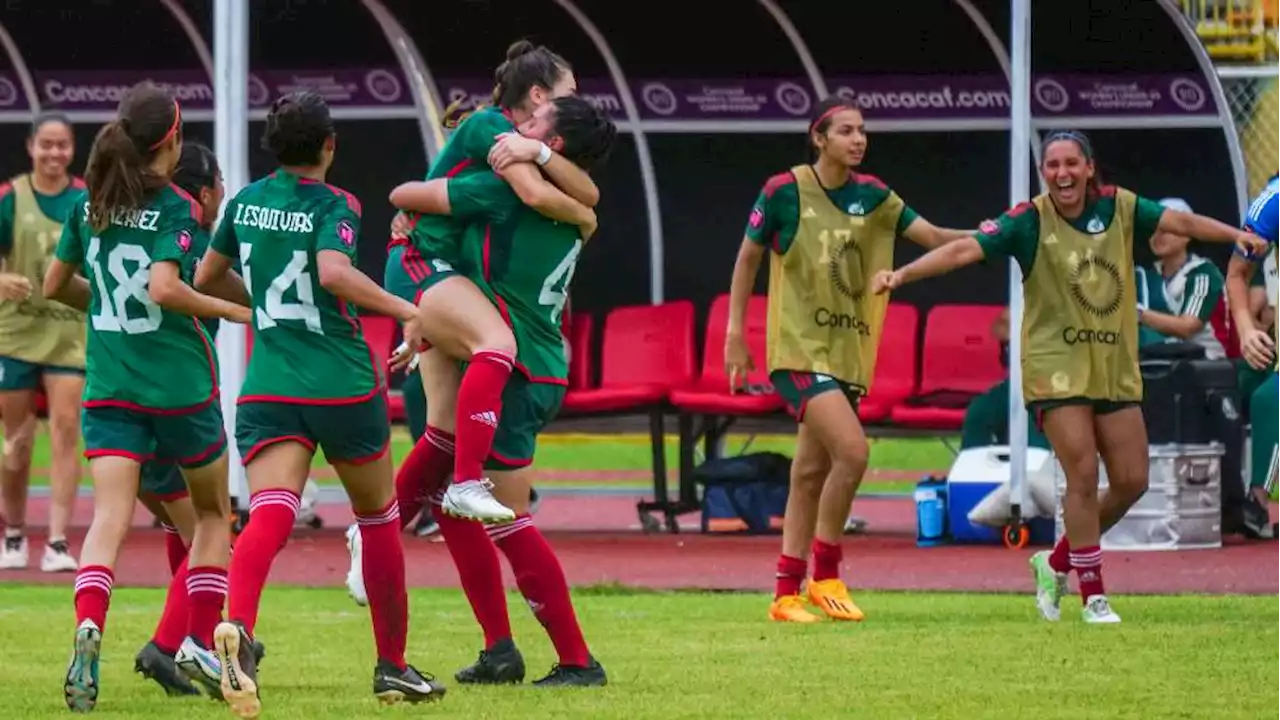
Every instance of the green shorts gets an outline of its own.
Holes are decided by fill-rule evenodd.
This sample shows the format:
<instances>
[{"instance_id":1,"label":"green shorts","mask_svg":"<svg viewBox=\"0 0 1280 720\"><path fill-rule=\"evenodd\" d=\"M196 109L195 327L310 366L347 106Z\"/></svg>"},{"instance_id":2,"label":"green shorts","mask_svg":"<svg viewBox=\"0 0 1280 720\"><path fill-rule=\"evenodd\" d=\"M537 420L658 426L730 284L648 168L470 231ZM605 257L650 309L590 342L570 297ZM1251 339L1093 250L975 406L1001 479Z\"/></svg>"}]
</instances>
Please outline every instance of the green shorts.
<instances>
[{"instance_id":1,"label":"green shorts","mask_svg":"<svg viewBox=\"0 0 1280 720\"><path fill-rule=\"evenodd\" d=\"M86 458L109 456L127 457L141 463L153 460L172 463L185 468L198 468L213 462L222 456L226 443L220 404L215 401L197 410L181 414L157 414L116 407L92 407L83 409L81 422Z\"/></svg>"},{"instance_id":2,"label":"green shorts","mask_svg":"<svg viewBox=\"0 0 1280 720\"><path fill-rule=\"evenodd\" d=\"M0 356L0 391L13 390L34 390L39 387L41 378L45 374L77 375L82 377L86 374L83 368L79 368L50 365L43 365L29 362L10 357Z\"/></svg>"},{"instance_id":3,"label":"green shorts","mask_svg":"<svg viewBox=\"0 0 1280 720\"><path fill-rule=\"evenodd\" d=\"M793 415L797 421L803 421L806 407L811 399L826 392L836 390L842 392L856 411L860 399L864 393L863 389L828 375L803 371L778 370L770 373L769 378L775 389L785 402L789 413Z\"/></svg>"},{"instance_id":4,"label":"green shorts","mask_svg":"<svg viewBox=\"0 0 1280 720\"><path fill-rule=\"evenodd\" d=\"M247 465L263 449L279 442L298 442L313 451L320 449L328 461L349 464L360 464L378 460L387 450L391 431L385 393L379 392L369 399L339 404L310 404L275 402L247 402L237 405L236 440L243 463Z\"/></svg>"},{"instance_id":5,"label":"green shorts","mask_svg":"<svg viewBox=\"0 0 1280 720\"><path fill-rule=\"evenodd\" d=\"M1080 397L1065 398L1027 402L1028 413L1034 417L1037 430L1044 431L1043 419L1045 414L1049 411L1057 408L1069 406L1087 406L1091 407L1095 416L1111 414L1132 407L1137 407L1142 404L1138 401L1123 401L1103 400Z\"/></svg>"},{"instance_id":6,"label":"green shorts","mask_svg":"<svg viewBox=\"0 0 1280 720\"><path fill-rule=\"evenodd\" d=\"M177 463L157 460L151 460L142 464L140 479L140 495L145 494L153 496L162 501L172 501L187 496L188 490L185 480Z\"/></svg>"},{"instance_id":7,"label":"green shorts","mask_svg":"<svg viewBox=\"0 0 1280 720\"><path fill-rule=\"evenodd\" d=\"M566 392L566 387L558 384L532 382L524 375L517 371L511 375L502 395L502 413L494 438L490 455L485 465L488 470L514 470L532 465L535 453L537 436L557 415Z\"/></svg>"},{"instance_id":8,"label":"green shorts","mask_svg":"<svg viewBox=\"0 0 1280 720\"><path fill-rule=\"evenodd\" d=\"M446 279L456 276L464 276L459 267L459 262L454 258L441 255L426 257L415 246L397 245L391 248L384 271L384 288L389 292L416 304L422 293Z\"/></svg>"}]
</instances>

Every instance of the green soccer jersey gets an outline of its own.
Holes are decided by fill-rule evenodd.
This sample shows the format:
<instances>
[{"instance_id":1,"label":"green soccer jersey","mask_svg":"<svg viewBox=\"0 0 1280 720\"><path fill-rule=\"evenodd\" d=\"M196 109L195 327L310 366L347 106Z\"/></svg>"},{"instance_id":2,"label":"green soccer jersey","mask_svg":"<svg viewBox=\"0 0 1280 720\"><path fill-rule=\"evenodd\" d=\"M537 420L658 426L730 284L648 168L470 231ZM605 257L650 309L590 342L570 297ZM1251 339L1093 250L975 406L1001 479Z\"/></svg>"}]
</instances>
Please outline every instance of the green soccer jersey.
<instances>
[{"instance_id":1,"label":"green soccer jersey","mask_svg":"<svg viewBox=\"0 0 1280 720\"><path fill-rule=\"evenodd\" d=\"M1138 266L1135 271L1139 303L1147 309L1175 316L1194 316L1205 324L1200 331L1187 340L1203 346L1209 359L1225 358L1225 352L1209 321L1222 299L1225 278L1213 263L1200 256L1189 254L1185 263L1166 278L1160 260L1147 267ZM1140 345L1179 341L1145 325L1139 325Z\"/></svg>"},{"instance_id":2,"label":"green soccer jersey","mask_svg":"<svg viewBox=\"0 0 1280 720\"><path fill-rule=\"evenodd\" d=\"M71 184L55 195L46 195L38 192L34 192L38 208L49 219L64 225L75 209L85 201L85 186L81 178L72 178ZM15 224L16 197L9 182L0 184L0 256L8 254L13 243L13 235Z\"/></svg>"},{"instance_id":3,"label":"green soccer jersey","mask_svg":"<svg viewBox=\"0 0 1280 720\"><path fill-rule=\"evenodd\" d=\"M239 402L268 401L308 404L344 400L357 401L375 394L383 385L383 375L363 337L355 306L325 290L319 283L317 256L322 251L339 251L355 261L360 225L360 204L353 195L337 187L278 170L242 189L228 205L212 242L212 249L228 258L239 259L254 310L254 344Z\"/></svg>"},{"instance_id":4,"label":"green soccer jersey","mask_svg":"<svg viewBox=\"0 0 1280 720\"><path fill-rule=\"evenodd\" d=\"M88 223L88 202L68 218L55 254L62 262L81 267L91 289L86 357L85 407L108 406L126 407L143 411L172 411L196 407L212 401L216 394L218 371L213 343L203 326L195 318L163 309L149 297L149 283L152 265L163 262L178 263L183 278L190 278L198 257L195 251L196 237L200 231L200 208L190 196L173 185L156 192L142 207L113 211L109 227L96 233Z\"/></svg>"},{"instance_id":5,"label":"green soccer jersey","mask_svg":"<svg viewBox=\"0 0 1280 720\"><path fill-rule=\"evenodd\" d=\"M487 107L468 116L454 132L429 170L426 179L452 178L476 172L487 172L491 169L486 160L498 134L515 131L514 125L508 115L498 107ZM412 214L413 226L409 236L423 257L429 260L440 260L450 264L465 262L460 246L465 224L449 216ZM465 274L466 268L458 268Z\"/></svg>"},{"instance_id":6,"label":"green soccer jersey","mask_svg":"<svg viewBox=\"0 0 1280 720\"><path fill-rule=\"evenodd\" d=\"M1025 202L1012 208L993 221L984 221L975 236L988 258L994 255L1014 258L1019 264L1024 277L1029 276L1039 250L1040 238L1040 222L1038 210L1031 202ZM1087 204L1079 217L1068 221L1071 226L1083 233L1094 235L1105 233L1110 226L1115 214L1115 187L1104 187L1098 198ZM1146 242L1155 234L1165 208L1157 202L1138 196L1134 214L1133 242Z\"/></svg>"},{"instance_id":7,"label":"green soccer jersey","mask_svg":"<svg viewBox=\"0 0 1280 720\"><path fill-rule=\"evenodd\" d=\"M468 276L490 297L511 326L518 346L517 365L534 382L566 384L568 369L560 327L568 290L584 243L579 226L552 220L525 206L508 184L491 171L452 178L447 185L453 217L469 224L462 247L469 266L478 270Z\"/></svg>"},{"instance_id":8,"label":"green soccer jersey","mask_svg":"<svg viewBox=\"0 0 1280 720\"><path fill-rule=\"evenodd\" d=\"M751 241L767 246L779 254L785 254L795 239L801 213L799 190L795 176L789 171L771 177L762 189L752 210L745 234ZM852 215L862 216L871 213L893 192L874 176L851 174L848 182L835 189L824 189L834 205ZM905 206L898 219L896 231L899 235L920 216L910 208Z\"/></svg>"}]
</instances>

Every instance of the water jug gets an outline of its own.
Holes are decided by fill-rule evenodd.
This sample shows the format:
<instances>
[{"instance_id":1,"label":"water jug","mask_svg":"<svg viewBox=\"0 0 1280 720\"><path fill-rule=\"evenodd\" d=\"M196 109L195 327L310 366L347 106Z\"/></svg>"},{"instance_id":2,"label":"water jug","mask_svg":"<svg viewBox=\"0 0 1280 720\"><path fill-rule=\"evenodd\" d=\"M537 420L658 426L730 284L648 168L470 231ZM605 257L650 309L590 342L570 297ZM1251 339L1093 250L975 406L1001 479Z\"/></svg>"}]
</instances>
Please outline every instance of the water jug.
<instances>
[{"instance_id":1,"label":"water jug","mask_svg":"<svg viewBox=\"0 0 1280 720\"><path fill-rule=\"evenodd\" d=\"M914 493L917 518L917 546L922 547L930 547L945 544L947 537L947 511L946 507L947 487L945 479L928 477L920 481L916 486Z\"/></svg>"}]
</instances>

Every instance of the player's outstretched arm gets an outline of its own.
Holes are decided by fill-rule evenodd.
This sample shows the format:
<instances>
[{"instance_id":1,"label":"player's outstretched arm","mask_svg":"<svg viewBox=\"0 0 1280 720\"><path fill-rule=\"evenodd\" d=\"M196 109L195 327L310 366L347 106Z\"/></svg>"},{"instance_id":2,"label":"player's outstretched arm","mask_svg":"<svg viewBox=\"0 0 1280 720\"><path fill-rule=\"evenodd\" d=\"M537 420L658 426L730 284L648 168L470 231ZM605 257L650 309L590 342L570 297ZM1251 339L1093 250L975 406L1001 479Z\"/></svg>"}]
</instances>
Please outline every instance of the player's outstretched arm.
<instances>
[{"instance_id":1,"label":"player's outstretched arm","mask_svg":"<svg viewBox=\"0 0 1280 720\"><path fill-rule=\"evenodd\" d=\"M894 271L879 271L874 278L872 285L875 295L890 291L909 283L947 273L983 260L986 254L976 238L967 236L958 240L950 242L934 249L912 262Z\"/></svg>"},{"instance_id":2,"label":"player's outstretched arm","mask_svg":"<svg viewBox=\"0 0 1280 720\"><path fill-rule=\"evenodd\" d=\"M1166 209L1161 215L1157 229L1170 234L1196 238L1205 241L1236 245L1238 250L1247 256L1256 257L1265 254L1268 249L1268 242L1249 231L1238 229L1209 217L1170 209Z\"/></svg>"},{"instance_id":3,"label":"player's outstretched arm","mask_svg":"<svg viewBox=\"0 0 1280 720\"><path fill-rule=\"evenodd\" d=\"M250 323L252 315L248 307L201 293L182 280L179 264L175 261L161 261L152 263L149 284L149 297L162 308L178 313L194 317L213 318L220 318L243 324Z\"/></svg>"},{"instance_id":4,"label":"player's outstretched arm","mask_svg":"<svg viewBox=\"0 0 1280 720\"><path fill-rule=\"evenodd\" d=\"M391 204L401 211L405 211L436 215L453 215L448 193L448 179L441 178L432 180L405 182L393 189L389 197Z\"/></svg>"},{"instance_id":5,"label":"player's outstretched arm","mask_svg":"<svg viewBox=\"0 0 1280 720\"><path fill-rule=\"evenodd\" d=\"M971 236L974 230L962 230L937 227L922 217L917 217L903 232L903 236L915 243L930 250L956 240Z\"/></svg>"},{"instance_id":6,"label":"player's outstretched arm","mask_svg":"<svg viewBox=\"0 0 1280 720\"><path fill-rule=\"evenodd\" d=\"M251 306L252 301L241 277L231 269L231 259L216 250L211 246L206 251L197 266L193 285L199 292L247 307Z\"/></svg>"},{"instance_id":7,"label":"player's outstretched arm","mask_svg":"<svg viewBox=\"0 0 1280 720\"><path fill-rule=\"evenodd\" d=\"M584 238L589 238L597 224L597 219L593 210L585 204L573 198L547 180L532 163L514 163L494 172L508 182L517 195L524 204L550 219L574 224L584 228L592 228L591 234L584 231Z\"/></svg>"},{"instance_id":8,"label":"player's outstretched arm","mask_svg":"<svg viewBox=\"0 0 1280 720\"><path fill-rule=\"evenodd\" d=\"M83 312L87 311L91 296L90 286L85 278L78 274L79 266L65 262L55 257L46 268L42 289L44 297L64 304Z\"/></svg>"}]
</instances>

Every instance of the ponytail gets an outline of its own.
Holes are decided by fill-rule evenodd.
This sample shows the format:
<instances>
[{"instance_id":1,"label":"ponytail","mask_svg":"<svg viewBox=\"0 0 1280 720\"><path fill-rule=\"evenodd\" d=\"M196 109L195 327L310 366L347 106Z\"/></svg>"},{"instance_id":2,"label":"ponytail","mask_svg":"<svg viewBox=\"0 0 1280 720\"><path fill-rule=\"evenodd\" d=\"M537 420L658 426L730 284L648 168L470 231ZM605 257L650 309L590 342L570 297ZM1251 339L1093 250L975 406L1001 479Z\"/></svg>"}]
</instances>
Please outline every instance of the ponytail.
<instances>
[{"instance_id":1,"label":"ponytail","mask_svg":"<svg viewBox=\"0 0 1280 720\"><path fill-rule=\"evenodd\" d=\"M450 131L454 130L468 117L473 113L484 108L484 105L480 105L469 111L465 111L461 108L466 99L458 99L449 104L445 109L441 119L441 124L443 128Z\"/></svg>"},{"instance_id":2,"label":"ponytail","mask_svg":"<svg viewBox=\"0 0 1280 720\"><path fill-rule=\"evenodd\" d=\"M167 179L154 172L118 119L106 124L97 134L89 156L85 178L89 193L89 222L94 231L101 232L110 224L111 214L114 209L136 207L142 204L147 194L167 184Z\"/></svg>"}]
</instances>

